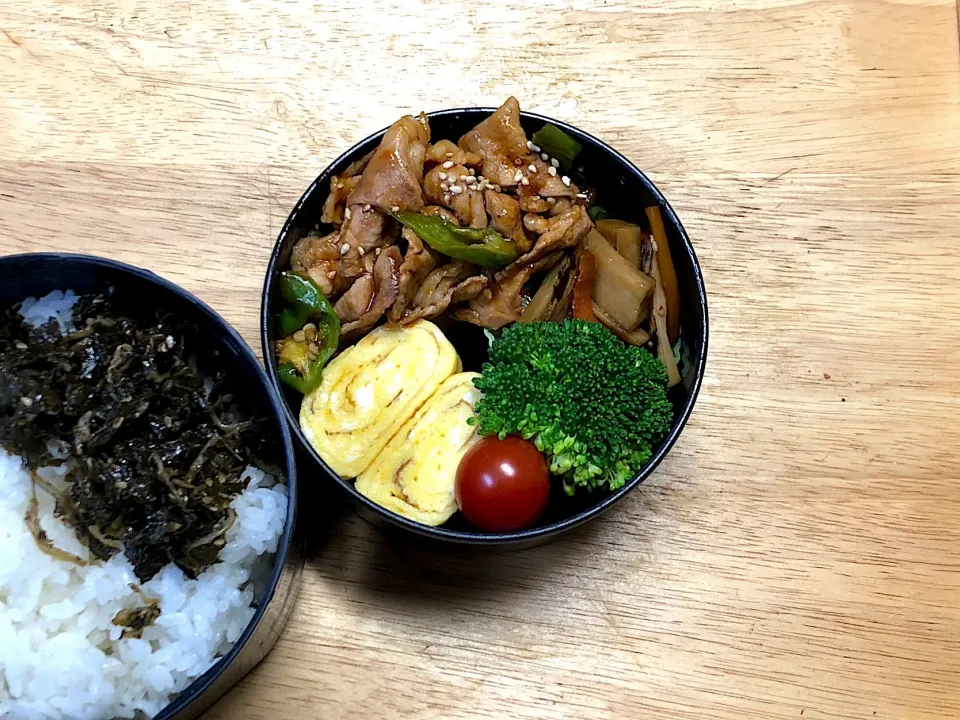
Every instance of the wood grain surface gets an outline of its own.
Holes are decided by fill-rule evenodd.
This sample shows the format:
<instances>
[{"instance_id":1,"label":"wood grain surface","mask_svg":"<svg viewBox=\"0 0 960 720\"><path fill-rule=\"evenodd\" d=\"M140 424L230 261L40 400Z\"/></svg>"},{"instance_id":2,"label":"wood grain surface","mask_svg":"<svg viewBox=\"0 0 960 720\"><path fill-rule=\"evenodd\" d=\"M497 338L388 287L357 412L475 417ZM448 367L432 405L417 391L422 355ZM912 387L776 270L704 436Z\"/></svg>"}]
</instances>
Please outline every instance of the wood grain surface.
<instances>
[{"instance_id":1,"label":"wood grain surface","mask_svg":"<svg viewBox=\"0 0 960 720\"><path fill-rule=\"evenodd\" d=\"M208 714L209 720L530 718L917 719L960 717L960 56L954 0L701 0L494 2L392 0L381 4L279 1L7 0L0 5L0 252L71 250L102 254L151 268L210 301L258 348L257 315L265 262L284 217L307 184L344 148L408 111L498 102L515 93L525 108L563 118L612 143L652 176L685 222L704 267L711 306L711 348L704 390L682 439L650 481L604 518L553 544L511 554L426 550L376 530L347 512L335 522L309 563L298 611L271 657Z\"/></svg>"}]
</instances>

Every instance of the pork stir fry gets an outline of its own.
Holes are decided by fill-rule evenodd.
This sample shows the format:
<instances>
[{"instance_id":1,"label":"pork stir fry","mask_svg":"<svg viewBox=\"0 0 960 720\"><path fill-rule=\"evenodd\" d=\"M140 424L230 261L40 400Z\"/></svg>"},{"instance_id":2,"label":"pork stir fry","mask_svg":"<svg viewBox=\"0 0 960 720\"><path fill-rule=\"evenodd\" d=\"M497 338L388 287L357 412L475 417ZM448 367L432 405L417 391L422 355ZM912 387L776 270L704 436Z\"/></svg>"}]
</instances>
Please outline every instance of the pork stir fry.
<instances>
[{"instance_id":1,"label":"pork stir fry","mask_svg":"<svg viewBox=\"0 0 960 720\"><path fill-rule=\"evenodd\" d=\"M520 106L514 97L458 140L432 137L427 115L405 116L389 127L377 149L332 179L321 219L328 230L303 237L292 250L291 271L312 281L330 302L339 320L341 342L356 340L382 322L406 324L442 316L496 330L509 324L576 317L602 323L626 343L653 348L667 369L671 384L680 381L673 350L679 335L679 292L659 209L647 208L647 228L619 220L604 219L593 190L579 187L568 175L580 144L551 124L529 138L521 125Z\"/></svg>"}]
</instances>

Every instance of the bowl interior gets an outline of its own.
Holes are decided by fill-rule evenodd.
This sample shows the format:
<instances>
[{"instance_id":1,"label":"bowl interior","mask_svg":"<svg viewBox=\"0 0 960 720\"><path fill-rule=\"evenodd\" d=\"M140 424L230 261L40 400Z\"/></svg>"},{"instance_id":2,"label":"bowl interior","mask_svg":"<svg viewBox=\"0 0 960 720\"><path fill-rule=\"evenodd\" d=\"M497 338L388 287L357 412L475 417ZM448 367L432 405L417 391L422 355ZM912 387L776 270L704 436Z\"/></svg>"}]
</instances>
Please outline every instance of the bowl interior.
<instances>
[{"instance_id":1,"label":"bowl interior","mask_svg":"<svg viewBox=\"0 0 960 720\"><path fill-rule=\"evenodd\" d=\"M468 543L498 543L528 540L573 527L607 508L650 474L676 439L693 406L704 370L707 342L706 298L701 273L691 244L673 210L652 183L624 157L594 137L561 122L525 112L521 121L529 137L549 121L578 139L582 148L570 177L580 185L598 190L597 202L613 217L648 227L644 209L652 204L660 206L675 264L681 296L681 326L688 359L681 384L670 391L675 413L673 426L648 463L621 489L612 493L579 493L571 499L559 492L552 493L550 506L534 527L516 533L483 533L473 528L458 514L441 528L429 528L386 511L357 492L351 481L342 479L331 471L301 433L298 420L301 396L278 382L276 371L274 310L281 301L274 285L278 274L289 267L291 251L298 240L313 231L333 229L319 222L329 189L330 178L376 147L383 135L383 130L363 140L332 163L305 192L282 229L267 271L261 310L261 326L264 358L271 378L283 397L287 416L294 429L294 435L314 461L322 474L340 484L361 504L395 524L426 536ZM464 322L442 327L462 358L464 369L478 371L487 358L488 343L481 329ZM429 113L432 139L457 139L492 112L493 108L472 108Z\"/></svg>"},{"instance_id":2,"label":"bowl interior","mask_svg":"<svg viewBox=\"0 0 960 720\"><path fill-rule=\"evenodd\" d=\"M147 271L95 257L52 253L0 257L0 306L5 307L31 296L39 297L55 290L73 289L77 294L106 291L110 287L123 313L136 320L155 320L158 314L186 321L187 344L198 356L201 367L219 367L227 370L230 384L245 391L235 399L246 415L267 418L270 440L262 454L265 461L282 469L287 478L290 500L287 523L279 544L272 573L254 581L254 592L258 607L254 618L228 654L175 698L158 716L158 720L172 717L206 689L232 661L255 629L275 591L282 567L290 545L296 510L296 478L291 437L278 400L256 356L236 332L208 306L171 283Z\"/></svg>"}]
</instances>

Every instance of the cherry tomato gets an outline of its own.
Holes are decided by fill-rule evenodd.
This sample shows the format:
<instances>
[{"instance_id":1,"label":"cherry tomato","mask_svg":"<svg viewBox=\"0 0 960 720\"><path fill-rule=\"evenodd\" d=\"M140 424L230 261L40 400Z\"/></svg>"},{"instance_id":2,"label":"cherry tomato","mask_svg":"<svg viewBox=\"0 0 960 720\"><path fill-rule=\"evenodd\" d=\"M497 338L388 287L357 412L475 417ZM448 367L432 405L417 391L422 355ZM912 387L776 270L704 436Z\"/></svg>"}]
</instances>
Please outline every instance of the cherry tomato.
<instances>
[{"instance_id":1,"label":"cherry tomato","mask_svg":"<svg viewBox=\"0 0 960 720\"><path fill-rule=\"evenodd\" d=\"M509 436L502 440L494 435L483 439L467 452L458 466L455 489L457 505L468 521L482 530L501 532L520 530L533 524L542 513L549 500L550 485L546 460L533 444L516 436Z\"/></svg>"}]
</instances>

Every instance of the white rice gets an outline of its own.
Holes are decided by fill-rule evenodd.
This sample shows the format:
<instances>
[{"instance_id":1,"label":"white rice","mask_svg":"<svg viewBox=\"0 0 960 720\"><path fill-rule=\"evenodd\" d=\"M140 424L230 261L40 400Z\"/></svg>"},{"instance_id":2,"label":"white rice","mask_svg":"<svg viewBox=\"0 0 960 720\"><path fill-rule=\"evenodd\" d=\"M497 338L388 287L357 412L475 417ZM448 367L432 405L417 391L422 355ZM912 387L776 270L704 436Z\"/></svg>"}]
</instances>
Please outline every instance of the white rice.
<instances>
[{"instance_id":1,"label":"white rice","mask_svg":"<svg viewBox=\"0 0 960 720\"><path fill-rule=\"evenodd\" d=\"M71 311L78 298L73 291L69 289L65 291L55 290L40 299L29 297L22 302L19 312L27 322L38 327L51 319L56 319L62 332L71 332L76 329L73 324Z\"/></svg>"},{"instance_id":2,"label":"white rice","mask_svg":"<svg viewBox=\"0 0 960 720\"><path fill-rule=\"evenodd\" d=\"M122 552L105 563L94 560L82 567L50 557L39 549L24 520L32 493L30 476L20 458L0 450L0 718L7 720L97 720L134 717L138 711L152 717L231 648L254 616L252 578L276 550L287 518L287 488L254 467L246 468L247 489L230 503L237 516L216 563L192 581L171 563L141 588L146 597L159 600L161 614L139 639L120 637L122 630L111 622L120 610L142 606L142 600L130 585L140 583ZM91 561L91 555L69 528L53 516L54 499L37 487L41 525L56 547ZM69 291L21 307L24 317L39 324L55 316L65 330L71 325L69 311L76 297ZM54 485L63 486L62 472L48 467L40 472ZM56 302L45 308L41 304L49 299Z\"/></svg>"},{"instance_id":3,"label":"white rice","mask_svg":"<svg viewBox=\"0 0 960 720\"><path fill-rule=\"evenodd\" d=\"M139 638L120 639L121 629L111 623L119 610L143 605L130 584L139 583L128 560L120 553L104 564L95 561L82 568L46 555L37 546L23 519L31 496L31 480L20 459L0 451L0 717L12 720L133 718L137 709L152 717L230 648L253 618L251 574L259 554L275 552L287 515L286 485L276 484L256 468L247 468L248 488L230 504L238 515L217 563L194 580L189 579L172 563L141 587L146 597L159 599L161 615ZM41 525L57 547L89 560L90 555L71 530L53 516L54 499L39 489Z\"/></svg>"}]
</instances>

